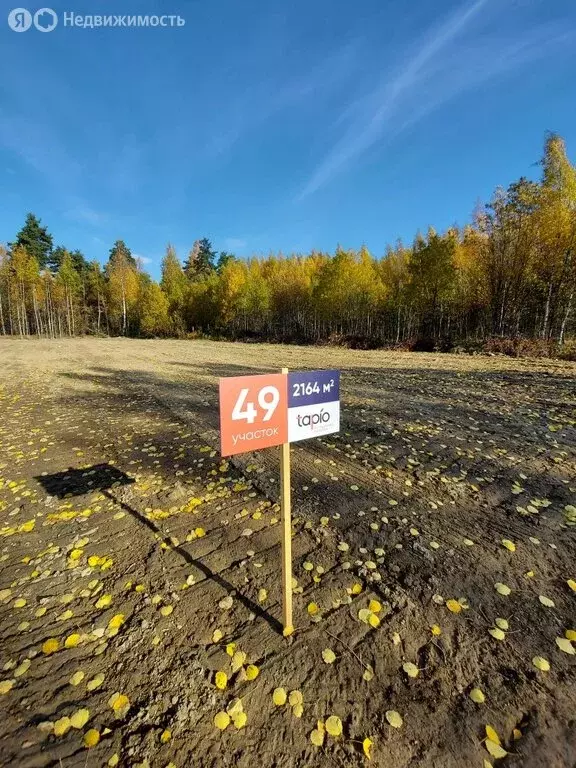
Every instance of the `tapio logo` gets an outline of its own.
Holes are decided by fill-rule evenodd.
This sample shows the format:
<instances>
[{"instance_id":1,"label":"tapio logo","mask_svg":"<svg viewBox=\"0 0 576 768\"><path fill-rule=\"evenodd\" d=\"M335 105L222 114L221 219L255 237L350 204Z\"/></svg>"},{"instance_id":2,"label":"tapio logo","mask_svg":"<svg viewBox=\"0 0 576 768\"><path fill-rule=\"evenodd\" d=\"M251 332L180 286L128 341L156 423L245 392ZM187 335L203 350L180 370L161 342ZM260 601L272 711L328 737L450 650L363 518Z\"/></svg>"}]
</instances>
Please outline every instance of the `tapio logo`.
<instances>
[{"instance_id":1,"label":"tapio logo","mask_svg":"<svg viewBox=\"0 0 576 768\"><path fill-rule=\"evenodd\" d=\"M73 12L63 12L62 17L63 27L77 27L87 29L106 27L181 27L185 26L185 20L178 15L96 15L80 15ZM8 15L8 25L14 32L27 32L33 24L39 32L49 32L55 29L58 24L58 15L52 8L41 8L33 14L25 8L17 8L10 11Z\"/></svg>"},{"instance_id":2,"label":"tapio logo","mask_svg":"<svg viewBox=\"0 0 576 768\"><path fill-rule=\"evenodd\" d=\"M319 413L298 414L297 421L299 427L310 427L314 428L320 424L324 424L330 421L331 416L329 412L321 409Z\"/></svg>"},{"instance_id":3,"label":"tapio logo","mask_svg":"<svg viewBox=\"0 0 576 768\"><path fill-rule=\"evenodd\" d=\"M8 23L10 28L16 32L24 32L29 30L33 23L38 31L45 32L49 32L55 29L58 23L58 17L55 11L50 8L42 8L36 11L33 16L29 10L22 8L17 8L10 11L8 15Z\"/></svg>"}]
</instances>

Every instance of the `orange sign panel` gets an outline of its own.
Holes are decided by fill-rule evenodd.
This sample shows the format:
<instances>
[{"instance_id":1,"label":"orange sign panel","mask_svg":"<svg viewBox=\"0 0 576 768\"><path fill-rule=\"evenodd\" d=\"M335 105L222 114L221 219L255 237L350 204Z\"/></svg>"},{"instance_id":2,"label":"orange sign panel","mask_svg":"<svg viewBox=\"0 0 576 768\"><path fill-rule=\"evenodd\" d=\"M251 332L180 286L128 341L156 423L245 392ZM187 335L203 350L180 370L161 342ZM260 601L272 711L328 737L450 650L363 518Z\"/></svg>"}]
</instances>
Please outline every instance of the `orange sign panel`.
<instances>
[{"instance_id":1,"label":"orange sign panel","mask_svg":"<svg viewBox=\"0 0 576 768\"><path fill-rule=\"evenodd\" d=\"M257 450L286 443L288 438L287 376L283 373L251 376L222 378L219 382L221 455L225 456Z\"/></svg>"}]
</instances>

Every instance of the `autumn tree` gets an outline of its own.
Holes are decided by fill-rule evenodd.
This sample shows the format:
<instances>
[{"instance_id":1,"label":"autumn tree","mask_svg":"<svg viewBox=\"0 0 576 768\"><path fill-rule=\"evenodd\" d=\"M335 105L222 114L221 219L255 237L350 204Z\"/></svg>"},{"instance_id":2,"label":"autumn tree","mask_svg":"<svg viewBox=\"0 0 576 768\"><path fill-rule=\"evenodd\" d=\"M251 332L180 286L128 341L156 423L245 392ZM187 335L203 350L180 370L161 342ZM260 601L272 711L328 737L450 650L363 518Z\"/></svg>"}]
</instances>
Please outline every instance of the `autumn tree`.
<instances>
[{"instance_id":1,"label":"autumn tree","mask_svg":"<svg viewBox=\"0 0 576 768\"><path fill-rule=\"evenodd\" d=\"M535 264L535 272L544 297L544 309L540 335L544 338L550 338L556 329L559 340L563 342L569 317L573 306L576 281L576 169L568 160L564 142L559 136L552 134L547 137L542 161L543 173L536 215L538 257Z\"/></svg>"},{"instance_id":2,"label":"autumn tree","mask_svg":"<svg viewBox=\"0 0 576 768\"><path fill-rule=\"evenodd\" d=\"M145 336L164 336L169 335L172 329L169 313L169 301L166 295L159 285L155 282L149 280L143 287L139 304L139 313L140 333Z\"/></svg>"},{"instance_id":3,"label":"autumn tree","mask_svg":"<svg viewBox=\"0 0 576 768\"><path fill-rule=\"evenodd\" d=\"M481 254L483 277L489 289L489 299L491 319L491 332L500 335L510 334L519 335L523 311L527 308L536 247L534 214L538 204L539 188L537 183L521 178L505 190L498 188L486 209L485 215L479 223L483 234L485 247Z\"/></svg>"},{"instance_id":4,"label":"autumn tree","mask_svg":"<svg viewBox=\"0 0 576 768\"><path fill-rule=\"evenodd\" d=\"M365 247L358 253L338 247L333 259L327 261L320 272L315 290L315 300L326 324L335 332L342 334L350 333L355 335L370 332L374 319L374 315L383 296L383 286L371 256Z\"/></svg>"},{"instance_id":5,"label":"autumn tree","mask_svg":"<svg viewBox=\"0 0 576 768\"><path fill-rule=\"evenodd\" d=\"M173 246L169 244L161 266L161 286L164 293L168 300L169 306L169 313L171 320L173 331L178 334L183 332L184 326L184 321L183 314L188 284L186 276Z\"/></svg>"},{"instance_id":6,"label":"autumn tree","mask_svg":"<svg viewBox=\"0 0 576 768\"><path fill-rule=\"evenodd\" d=\"M454 230L449 230L444 236L438 235L434 229L430 227L425 240L422 236L416 237L408 265L410 284L410 297L420 315L419 333L424 336L438 337L446 330L444 323L446 312L446 303L451 297L455 276L454 260L458 235Z\"/></svg>"},{"instance_id":7,"label":"autumn tree","mask_svg":"<svg viewBox=\"0 0 576 768\"><path fill-rule=\"evenodd\" d=\"M127 335L129 331L130 320L137 302L139 293L139 280L136 262L130 251L122 240L118 240L110 251L110 256L105 269L107 281L108 304L110 309L110 317L121 335Z\"/></svg>"},{"instance_id":8,"label":"autumn tree","mask_svg":"<svg viewBox=\"0 0 576 768\"><path fill-rule=\"evenodd\" d=\"M106 278L99 262L93 261L88 266L86 273L86 301L95 321L93 329L99 334L102 330L102 321L106 321L106 328L108 332L108 317L106 301Z\"/></svg>"}]
</instances>

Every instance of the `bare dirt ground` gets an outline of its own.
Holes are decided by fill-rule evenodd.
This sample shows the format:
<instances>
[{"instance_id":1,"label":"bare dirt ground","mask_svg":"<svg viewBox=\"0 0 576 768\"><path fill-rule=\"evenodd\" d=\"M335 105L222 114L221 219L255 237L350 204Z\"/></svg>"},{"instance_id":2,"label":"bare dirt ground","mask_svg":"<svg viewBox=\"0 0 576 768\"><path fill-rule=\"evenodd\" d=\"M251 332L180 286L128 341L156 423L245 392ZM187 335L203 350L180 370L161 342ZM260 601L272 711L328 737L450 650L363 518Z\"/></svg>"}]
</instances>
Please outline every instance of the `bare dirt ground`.
<instances>
[{"instance_id":1,"label":"bare dirt ground","mask_svg":"<svg viewBox=\"0 0 576 768\"><path fill-rule=\"evenodd\" d=\"M78 768L95 766L206 767L379 766L390 768L572 767L576 765L576 658L571 640L576 634L576 539L576 365L567 363L202 342L113 340L27 341L2 339L0 351L0 765ZM279 369L341 368L342 433L293 445L295 634L283 639L280 629L280 528L278 508L278 448L223 461L218 454L217 378ZM331 716L341 718L343 733L315 747L309 735ZM213 717L240 698L247 719L218 731ZM496 730L505 754L485 739L487 723ZM273 691L297 692L283 705L274 704ZM218 670L228 675L225 690L215 685ZM362 749L365 738L372 740L370 764ZM536 656L549 663L548 672L534 665Z\"/></svg>"}]
</instances>

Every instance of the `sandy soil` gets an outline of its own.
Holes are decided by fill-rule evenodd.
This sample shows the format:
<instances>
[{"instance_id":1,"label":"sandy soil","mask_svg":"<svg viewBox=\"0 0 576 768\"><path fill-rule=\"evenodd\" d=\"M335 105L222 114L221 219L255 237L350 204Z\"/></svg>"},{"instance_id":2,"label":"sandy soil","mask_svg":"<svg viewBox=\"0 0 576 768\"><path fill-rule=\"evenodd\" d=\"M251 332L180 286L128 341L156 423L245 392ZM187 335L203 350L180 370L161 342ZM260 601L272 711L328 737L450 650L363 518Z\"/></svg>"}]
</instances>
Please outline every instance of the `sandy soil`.
<instances>
[{"instance_id":1,"label":"sandy soil","mask_svg":"<svg viewBox=\"0 0 576 768\"><path fill-rule=\"evenodd\" d=\"M576 595L567 582L576 576L576 410L576 365L567 363L228 343L81 339L55 342L0 339L0 714L0 764L4 766L143 766L170 768L237 766L380 766L388 768L465 768L485 765L571 767L576 766L576 656L564 633L576 630ZM295 634L286 640L281 634L278 486L278 448L225 461L218 456L217 378L279 369L341 368L342 433L293 446ZM245 728L216 729L213 717L240 697L247 717ZM331 715L341 718L344 733L313 746L309 734ZM303 708L273 704L273 690L300 691ZM499 759L488 753L485 726L493 726L507 755ZM358 618L373 600L376 618L376 628ZM229 676L224 691L214 685L218 670ZM550 663L547 673L533 665L539 655ZM484 692L484 704L469 698L475 687ZM362 749L365 738L372 740L370 764ZM401 714L401 728L391 727L392 711ZM331 664L322 659L326 648L337 657ZM507 596L494 589L499 582L510 588Z\"/></svg>"}]
</instances>

